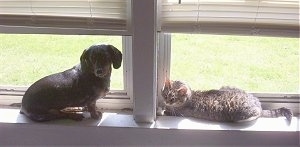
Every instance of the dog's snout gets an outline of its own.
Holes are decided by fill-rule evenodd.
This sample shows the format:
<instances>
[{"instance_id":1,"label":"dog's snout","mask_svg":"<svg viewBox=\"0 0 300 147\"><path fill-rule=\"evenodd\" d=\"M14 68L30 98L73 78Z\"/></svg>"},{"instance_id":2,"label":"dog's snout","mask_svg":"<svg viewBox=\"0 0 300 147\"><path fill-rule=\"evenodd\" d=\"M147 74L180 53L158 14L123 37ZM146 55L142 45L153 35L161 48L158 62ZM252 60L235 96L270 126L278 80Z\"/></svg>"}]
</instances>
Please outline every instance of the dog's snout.
<instances>
[{"instance_id":1,"label":"dog's snout","mask_svg":"<svg viewBox=\"0 0 300 147\"><path fill-rule=\"evenodd\" d=\"M94 71L95 76L98 77L102 77L106 75L106 73L104 69L100 68L96 69Z\"/></svg>"},{"instance_id":2,"label":"dog's snout","mask_svg":"<svg viewBox=\"0 0 300 147\"><path fill-rule=\"evenodd\" d=\"M103 73L103 69L97 69L96 72L97 75L101 75Z\"/></svg>"}]
</instances>

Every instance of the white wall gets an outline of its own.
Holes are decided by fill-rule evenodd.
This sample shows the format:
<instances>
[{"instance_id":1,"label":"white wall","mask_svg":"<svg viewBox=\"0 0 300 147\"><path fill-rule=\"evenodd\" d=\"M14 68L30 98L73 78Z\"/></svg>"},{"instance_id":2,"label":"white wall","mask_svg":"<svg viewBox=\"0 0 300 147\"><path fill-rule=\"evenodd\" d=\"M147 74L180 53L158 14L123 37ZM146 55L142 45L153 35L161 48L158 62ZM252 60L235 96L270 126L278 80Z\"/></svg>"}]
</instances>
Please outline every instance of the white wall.
<instances>
[{"instance_id":1,"label":"white wall","mask_svg":"<svg viewBox=\"0 0 300 147\"><path fill-rule=\"evenodd\" d=\"M84 126L80 127L76 126L64 126L50 125L45 127L45 125L15 124L6 124L2 123L0 129L0 146L11 145L9 146L18 145L64 145L62 146L71 145L83 146L92 145L100 145L123 146L134 146L132 145L141 146L206 146L210 145L217 146L258 146L256 145L265 146L295 146L299 145L299 132L279 132L275 133L271 131L264 132L248 131L215 131L193 130L163 129L136 128L112 127L90 127Z\"/></svg>"}]
</instances>

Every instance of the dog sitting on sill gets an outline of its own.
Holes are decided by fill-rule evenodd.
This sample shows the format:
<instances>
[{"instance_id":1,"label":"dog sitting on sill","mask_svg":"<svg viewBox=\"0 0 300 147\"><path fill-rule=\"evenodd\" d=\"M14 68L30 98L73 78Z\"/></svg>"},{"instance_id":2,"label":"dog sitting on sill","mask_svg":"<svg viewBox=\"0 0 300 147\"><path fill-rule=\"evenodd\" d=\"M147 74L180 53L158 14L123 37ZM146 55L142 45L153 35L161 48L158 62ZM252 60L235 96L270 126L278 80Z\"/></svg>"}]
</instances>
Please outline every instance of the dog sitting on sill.
<instances>
[{"instance_id":1,"label":"dog sitting on sill","mask_svg":"<svg viewBox=\"0 0 300 147\"><path fill-rule=\"evenodd\" d=\"M87 111L90 112L92 118L97 119L102 118L102 113L96 110L96 100L105 96L110 89L110 80L112 69L111 64L116 69L120 68L122 60L122 54L118 49L111 45L93 45L87 49L84 50L80 58L80 63L72 68L65 71L47 76L39 80L30 86L23 96L20 113L29 117L30 119L38 122L64 118L76 120L81 120L85 117L81 113L77 113L78 109L64 109L71 107L80 107L87 108Z\"/></svg>"}]
</instances>

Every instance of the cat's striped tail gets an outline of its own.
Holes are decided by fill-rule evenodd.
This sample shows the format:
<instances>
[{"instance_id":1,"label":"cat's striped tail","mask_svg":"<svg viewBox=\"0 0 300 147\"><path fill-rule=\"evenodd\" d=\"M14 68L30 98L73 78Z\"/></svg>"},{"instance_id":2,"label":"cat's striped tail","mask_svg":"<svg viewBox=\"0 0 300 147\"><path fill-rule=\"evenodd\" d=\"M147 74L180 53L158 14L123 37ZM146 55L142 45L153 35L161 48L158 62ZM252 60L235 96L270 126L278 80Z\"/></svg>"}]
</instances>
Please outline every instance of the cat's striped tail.
<instances>
[{"instance_id":1,"label":"cat's striped tail","mask_svg":"<svg viewBox=\"0 0 300 147\"><path fill-rule=\"evenodd\" d=\"M290 124L293 116L293 114L291 110L287 108L283 107L282 108L269 110L264 110L262 111L262 115L260 116L265 117L274 118L282 116L285 116L288 122L288 124Z\"/></svg>"}]
</instances>

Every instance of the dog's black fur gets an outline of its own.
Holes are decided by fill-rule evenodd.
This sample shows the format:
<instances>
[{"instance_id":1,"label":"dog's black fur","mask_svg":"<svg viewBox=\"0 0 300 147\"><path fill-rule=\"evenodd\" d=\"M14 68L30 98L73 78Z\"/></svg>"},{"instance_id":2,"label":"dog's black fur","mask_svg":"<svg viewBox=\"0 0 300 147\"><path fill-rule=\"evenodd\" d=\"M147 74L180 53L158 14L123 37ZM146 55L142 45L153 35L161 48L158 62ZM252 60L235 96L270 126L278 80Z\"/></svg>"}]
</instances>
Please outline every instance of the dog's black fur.
<instances>
[{"instance_id":1,"label":"dog's black fur","mask_svg":"<svg viewBox=\"0 0 300 147\"><path fill-rule=\"evenodd\" d=\"M101 112L96 111L96 100L102 97L104 97L109 90L110 86L110 78L112 69L111 64L116 69L121 66L122 58L122 54L118 49L111 45L94 45L83 51L80 60L80 64L75 66L72 68L65 71L47 76L39 80L30 86L23 96L20 113L24 114L34 121L45 121L62 118L67 118L77 120L81 120L85 117L81 114L73 113L67 113L62 110L68 107L87 107L87 109L90 113L92 118L97 119L101 118L102 114Z\"/></svg>"}]
</instances>

